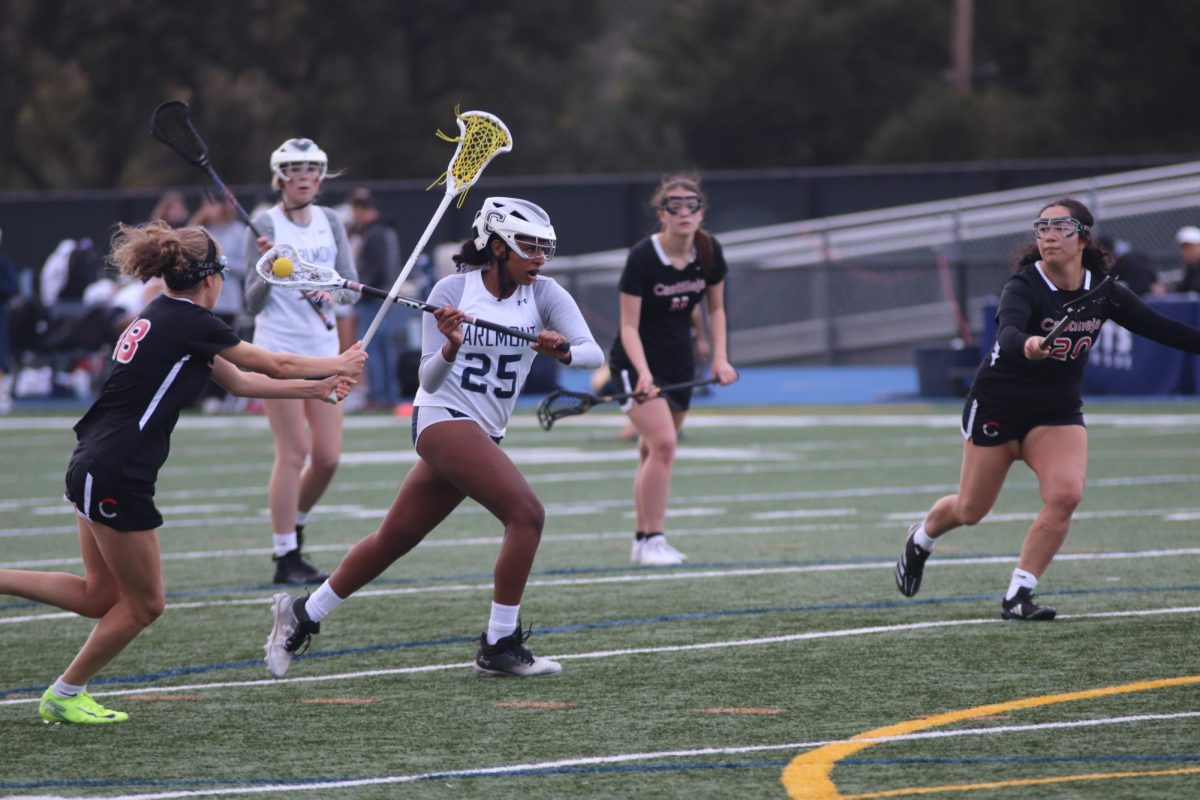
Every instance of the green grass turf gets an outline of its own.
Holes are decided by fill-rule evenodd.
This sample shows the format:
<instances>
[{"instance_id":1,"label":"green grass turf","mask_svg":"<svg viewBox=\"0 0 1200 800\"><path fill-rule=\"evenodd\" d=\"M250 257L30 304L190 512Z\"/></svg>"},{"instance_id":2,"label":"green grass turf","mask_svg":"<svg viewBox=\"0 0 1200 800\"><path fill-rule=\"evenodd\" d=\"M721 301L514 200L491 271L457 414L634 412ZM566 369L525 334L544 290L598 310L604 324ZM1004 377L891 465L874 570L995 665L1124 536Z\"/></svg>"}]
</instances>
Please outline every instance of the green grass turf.
<instances>
[{"instance_id":1,"label":"green grass turf","mask_svg":"<svg viewBox=\"0 0 1200 800\"><path fill-rule=\"evenodd\" d=\"M956 484L961 446L955 404L902 407L731 410L692 416L677 461L668 531L689 562L671 571L632 567L628 560L634 447L616 440L621 418L599 410L544 433L523 408L504 443L547 506L547 528L523 606L535 653L564 657L560 676L521 681L476 679L467 665L486 620L499 527L469 501L423 544L333 615L285 680L269 681L260 663L272 592L265 490L273 452L260 417L187 418L180 425L156 498L169 524L160 533L169 610L91 685L104 704L130 712L128 724L94 729L41 725L32 699L61 672L92 626L86 619L45 619L54 609L0 596L0 795L137 796L271 787L259 797L438 798L786 797L781 779L786 763L820 744L953 710L1200 673L1197 612L1147 613L1200 606L1199 408L1186 404L1091 405L1089 487L1062 555L1041 582L1039 597L1063 615L1052 624L1002 623L998 603L1039 500L1032 473L1017 464L989 520L944 538L915 600L897 594L891 572L907 525ZM908 788L959 786L930 796L988 798L1191 798L1200 792L1200 717L1166 716L1200 712L1199 683L1033 707L922 730L967 734L877 743L845 758L830 773L840 793L867 797ZM73 516L59 498L75 420L34 416L0 426L0 567L34 561L39 569L80 572ZM315 563L328 568L377 523L412 461L406 420L354 416L347 427L344 464L307 529ZM412 782L302 789L305 782L398 779ZM458 771L518 766L518 774L465 776ZM812 415L849 415L848 421L796 424ZM1002 780L1017 783L994 789L962 788ZM1066 776L1095 778L1054 784L1037 781ZM1097 558L1124 551L1145 557ZM902 419L871 425L878 414Z\"/></svg>"}]
</instances>

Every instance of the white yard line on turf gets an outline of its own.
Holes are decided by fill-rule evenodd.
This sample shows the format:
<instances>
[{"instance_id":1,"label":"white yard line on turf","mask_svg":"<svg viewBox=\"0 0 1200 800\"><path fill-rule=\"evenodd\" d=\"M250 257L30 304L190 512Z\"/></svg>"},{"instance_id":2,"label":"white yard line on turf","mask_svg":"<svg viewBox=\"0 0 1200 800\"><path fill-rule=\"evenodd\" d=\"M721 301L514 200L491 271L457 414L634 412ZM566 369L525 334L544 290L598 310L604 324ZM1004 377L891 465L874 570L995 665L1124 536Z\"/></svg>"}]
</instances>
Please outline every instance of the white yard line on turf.
<instances>
[{"instance_id":1,"label":"white yard line on turf","mask_svg":"<svg viewBox=\"0 0 1200 800\"><path fill-rule=\"evenodd\" d=\"M957 484L924 484L824 489L761 493L743 493L723 495L680 496L673 500L678 508L690 504L780 502L926 494L943 494L957 490ZM627 509L630 501L627 496L568 503L545 503L547 517L571 515L600 514L612 509ZM1143 486L1178 484L1194 484L1200 481L1200 474L1170 474L1153 476L1129 476L1095 479L1090 482L1094 487ZM0 539L23 536L75 535L76 527L72 525L0 529ZM330 515L330 519L377 519L383 516L385 509L364 508L358 512ZM214 520L202 518L169 520L162 529L210 526ZM222 524L260 524L267 516L264 510L257 515L223 519ZM468 503L456 510L455 514L488 514L487 510L473 503ZM1006 485L1012 489L1037 488L1037 483L1030 481L1013 481ZM1189 514L1198 509L1175 509L1172 513ZM69 508L63 503L64 514L70 514ZM1076 512L1076 519L1089 512Z\"/></svg>"},{"instance_id":2,"label":"white yard line on turf","mask_svg":"<svg viewBox=\"0 0 1200 800\"><path fill-rule=\"evenodd\" d=\"M553 588L689 580L735 578L871 570L894 570L895 561L880 561L771 567L654 571L591 577L532 579L527 582L528 587ZM461 583L359 590L354 597L383 597L445 593L460 593L491 592L494 586L489 582ZM1094 553L1060 553L1055 559L1061 561L1093 561L1126 560L1141 558L1177 558L1183 556L1200 556L1200 548ZM224 607L264 605L272 601L270 597L245 598L168 603L165 610L172 611ZM973 566L1013 562L1013 556L993 556L934 559L926 567ZM50 612L52 613L14 616L0 616L0 625L77 618L72 612Z\"/></svg>"},{"instance_id":3,"label":"white yard line on turf","mask_svg":"<svg viewBox=\"0 0 1200 800\"><path fill-rule=\"evenodd\" d=\"M582 767L598 767L632 762L698 758L784 751L804 751L837 744L898 742L950 737L981 736L1094 727L1109 725L1170 721L1200 717L1198 710L1170 713L1133 715L940 731L918 732L893 736L721 747L709 747L580 757L506 765L367 778L239 787L232 787L124 795L95 795L106 800L175 800L183 798L259 794L267 792L313 791L411 783L432 780L481 778L531 772L543 772ZM12 795L0 800L77 800L88 795L48 796Z\"/></svg>"},{"instance_id":4,"label":"white yard line on turf","mask_svg":"<svg viewBox=\"0 0 1200 800\"><path fill-rule=\"evenodd\" d=\"M748 647L838 638L888 634L994 624L1010 624L996 616L985 618L934 621L797 633L766 637L696 643L685 645L667 645L550 655L546 657L557 661L582 660ZM156 693L182 693L230 688L267 688L293 685L347 681L374 677L404 675L470 668L471 662L446 663L286 678L212 682L165 686L152 686L92 692L93 697L110 697ZM1113 612L1100 612L1058 616L1059 621L1193 614L1200 611L1200 607L1192 606ZM40 702L38 697L0 699L0 706L24 705Z\"/></svg>"}]
</instances>

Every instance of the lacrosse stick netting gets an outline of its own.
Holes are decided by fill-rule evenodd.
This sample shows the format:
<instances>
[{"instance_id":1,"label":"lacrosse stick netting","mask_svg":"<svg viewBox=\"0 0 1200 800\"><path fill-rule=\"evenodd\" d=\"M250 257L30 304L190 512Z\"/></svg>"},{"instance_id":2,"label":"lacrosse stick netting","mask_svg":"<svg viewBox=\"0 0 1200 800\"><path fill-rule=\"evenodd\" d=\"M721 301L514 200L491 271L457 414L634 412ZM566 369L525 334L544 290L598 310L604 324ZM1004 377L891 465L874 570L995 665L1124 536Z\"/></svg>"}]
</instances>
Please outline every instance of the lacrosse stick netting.
<instances>
[{"instance_id":1,"label":"lacrosse stick netting","mask_svg":"<svg viewBox=\"0 0 1200 800\"><path fill-rule=\"evenodd\" d=\"M189 119L188 105L181 101L167 101L157 107L152 117L151 134L175 151L192 165L203 168L207 166L207 148Z\"/></svg>"},{"instance_id":2,"label":"lacrosse stick netting","mask_svg":"<svg viewBox=\"0 0 1200 800\"><path fill-rule=\"evenodd\" d=\"M255 269L259 276L269 283L301 290L330 290L340 288L346 283L334 269L302 261L300 255L293 246L280 242L265 252L256 262ZM275 272L275 263L279 258L284 258L291 262L290 273L281 276Z\"/></svg>"},{"instance_id":3,"label":"lacrosse stick netting","mask_svg":"<svg viewBox=\"0 0 1200 800\"><path fill-rule=\"evenodd\" d=\"M445 191L438 207L389 292L388 301L381 306L362 339L364 349L370 342L400 289L454 196L459 195L458 207L462 206L466 196L466 191L479 177L486 166L496 155L511 151L513 144L509 130L498 117L484 111L469 111L461 114L457 105L455 111L460 137L450 137L438 130L437 134L441 139L457 143L456 149L444 173L427 188L444 185Z\"/></svg>"},{"instance_id":4,"label":"lacrosse stick netting","mask_svg":"<svg viewBox=\"0 0 1200 800\"><path fill-rule=\"evenodd\" d=\"M445 172L429 186L445 185L450 196L460 195L457 207L462 208L468 190L478 178L486 166L495 156L512 150L512 137L506 125L496 116L484 111L469 111L461 114L456 105L455 114L460 133L459 137L451 137L439 130L435 131L437 136L445 141L456 142L458 146Z\"/></svg>"},{"instance_id":5,"label":"lacrosse stick netting","mask_svg":"<svg viewBox=\"0 0 1200 800\"><path fill-rule=\"evenodd\" d=\"M584 414L595 404L595 398L588 395L560 390L551 391L537 407L537 415L539 423L543 429L549 431L555 422L565 417Z\"/></svg>"}]
</instances>

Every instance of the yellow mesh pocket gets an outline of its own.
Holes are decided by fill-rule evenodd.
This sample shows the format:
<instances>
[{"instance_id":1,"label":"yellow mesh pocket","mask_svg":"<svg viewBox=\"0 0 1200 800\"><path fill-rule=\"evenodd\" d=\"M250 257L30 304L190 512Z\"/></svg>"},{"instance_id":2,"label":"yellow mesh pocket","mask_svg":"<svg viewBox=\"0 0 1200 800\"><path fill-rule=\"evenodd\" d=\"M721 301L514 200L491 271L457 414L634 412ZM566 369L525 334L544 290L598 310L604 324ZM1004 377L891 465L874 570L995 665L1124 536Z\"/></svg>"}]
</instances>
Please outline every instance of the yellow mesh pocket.
<instances>
[{"instance_id":1,"label":"yellow mesh pocket","mask_svg":"<svg viewBox=\"0 0 1200 800\"><path fill-rule=\"evenodd\" d=\"M468 190L478 178L487 164L498 154L512 150L512 138L508 129L498 117L483 111L469 111L461 114L456 105L455 112L460 132L459 137L451 137L438 130L436 135L443 140L459 144L445 172L427 188L445 184L453 194L462 193L456 205L462 208Z\"/></svg>"}]
</instances>

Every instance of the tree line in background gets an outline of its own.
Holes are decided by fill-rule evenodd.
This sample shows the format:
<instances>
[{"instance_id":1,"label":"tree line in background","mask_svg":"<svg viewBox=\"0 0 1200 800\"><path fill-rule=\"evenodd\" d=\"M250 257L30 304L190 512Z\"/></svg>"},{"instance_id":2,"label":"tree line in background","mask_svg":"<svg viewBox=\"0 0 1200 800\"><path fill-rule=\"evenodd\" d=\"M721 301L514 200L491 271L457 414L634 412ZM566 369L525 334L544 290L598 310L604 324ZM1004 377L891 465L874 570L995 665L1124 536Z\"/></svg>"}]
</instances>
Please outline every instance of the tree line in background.
<instances>
[{"instance_id":1,"label":"tree line in background","mask_svg":"<svg viewBox=\"0 0 1200 800\"><path fill-rule=\"evenodd\" d=\"M361 0L348 4L301 0L145 3L140 0L0 0L0 191L157 186L194 182L196 174L148 136L149 114L162 99L186 99L218 169L229 183L266 183L268 153L289 136L311 136L354 180L436 178L450 153L433 131L456 132L453 107L486 109L502 117L514 132L515 150L488 169L514 176L792 167L995 159L1197 153L1200 107L1193 98L1200 59L1200 4L1187 0L1010 0L975 3L972 87L960 92L949 81L954 0L497 0Z\"/></svg>"}]
</instances>

